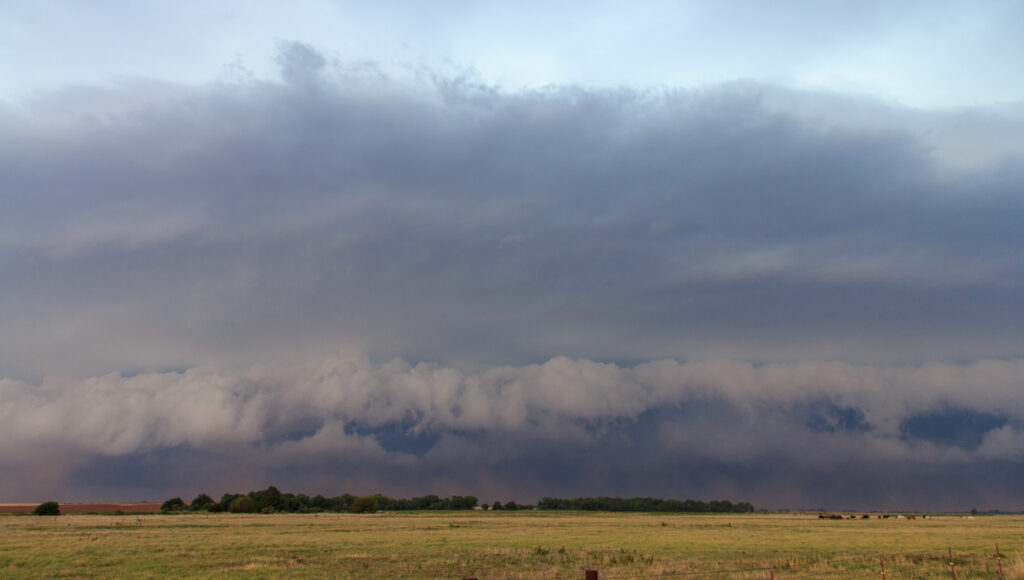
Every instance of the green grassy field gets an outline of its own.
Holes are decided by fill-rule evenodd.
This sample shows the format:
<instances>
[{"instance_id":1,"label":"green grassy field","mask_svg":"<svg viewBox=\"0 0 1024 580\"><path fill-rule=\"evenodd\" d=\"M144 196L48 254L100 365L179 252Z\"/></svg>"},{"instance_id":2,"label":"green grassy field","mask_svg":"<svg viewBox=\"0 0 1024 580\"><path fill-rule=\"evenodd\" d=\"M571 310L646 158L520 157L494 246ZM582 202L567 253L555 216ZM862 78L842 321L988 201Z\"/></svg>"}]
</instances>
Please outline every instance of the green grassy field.
<instances>
[{"instance_id":1,"label":"green grassy field","mask_svg":"<svg viewBox=\"0 0 1024 580\"><path fill-rule=\"evenodd\" d=\"M818 520L814 515L681 515L529 512L506 513L456 512L448 513L418 513L283 515L208 515L204 514L127 516L80 515L51 517L0 516L0 577L269 577L384 578L583 579L585 569L598 569L601 578L769 578L769 567L777 578L881 578L879 557L884 557L888 578L951 578L946 549L952 547L958 578L999 578L995 550L996 541L1004 555L1002 562L1006 578L1024 578L1024 516L993 516L970 519L953 516L911 520Z\"/></svg>"}]
</instances>

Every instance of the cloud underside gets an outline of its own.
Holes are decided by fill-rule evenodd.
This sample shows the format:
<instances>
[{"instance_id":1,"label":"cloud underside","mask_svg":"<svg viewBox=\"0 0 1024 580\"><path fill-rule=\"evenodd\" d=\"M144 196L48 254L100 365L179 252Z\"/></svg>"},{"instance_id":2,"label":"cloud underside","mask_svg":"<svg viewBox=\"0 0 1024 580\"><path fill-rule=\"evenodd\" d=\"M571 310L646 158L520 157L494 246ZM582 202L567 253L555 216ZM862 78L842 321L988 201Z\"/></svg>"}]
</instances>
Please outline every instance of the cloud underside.
<instances>
[{"instance_id":1,"label":"cloud underside","mask_svg":"<svg viewBox=\"0 0 1024 580\"><path fill-rule=\"evenodd\" d=\"M30 385L10 380L0 381L0 463L7 474L0 493L30 495L46 491L86 494L128 489L150 494L184 489L216 493L267 482L319 493L380 490L400 495L432 492L485 494L533 501L531 494L638 494L697 497L728 495L766 505L795 507L962 508L962 503L1006 502L1017 496L1010 480L977 475L1019 472L1024 448L1024 403L1018 394L1024 361L984 361L968 365L929 364L912 367L872 367L833 363L751 365L727 361L688 364L664 359L631 367L558 357L539 365L462 368L397 360L376 365L360 352L345 352L293 367L258 366L236 372L206 368L124 377L118 374Z\"/></svg>"},{"instance_id":2,"label":"cloud underside","mask_svg":"<svg viewBox=\"0 0 1024 580\"><path fill-rule=\"evenodd\" d=\"M281 82L225 82L196 87L136 79L113 85L68 87L0 110L0 378L0 494L26 496L48 489L109 497L113 490L218 492L269 483L327 494L342 484L370 491L497 494L533 501L532 493L725 496L778 505L858 502L960 507L951 501L1017 501L1021 496L1005 476L1021 472L1020 356L1024 356L1022 153L1024 114L1020 107L924 113L868 101L742 82L697 90L559 87L510 93L465 76L419 71L417 81L395 81L371 63L334 62L307 45L285 44L280 55Z\"/></svg>"},{"instance_id":3,"label":"cloud underside","mask_svg":"<svg viewBox=\"0 0 1024 580\"><path fill-rule=\"evenodd\" d=\"M371 65L328 61L309 46L287 44L279 60L284 81L187 87L140 80L109 87L77 87L39 96L19 108L0 109L0 194L0 265L5 299L0 303L0 375L36 380L48 372L78 375L187 367L208 363L300 360L354 343L378 359L533 363L559 355L625 362L660 358L893 362L1019 357L1024 352L1021 244L1021 111L1006 109L931 114L890 108L878 103L742 83L699 90L629 91L563 87L508 93L473 80L424 72L422 84L391 81Z\"/></svg>"}]
</instances>

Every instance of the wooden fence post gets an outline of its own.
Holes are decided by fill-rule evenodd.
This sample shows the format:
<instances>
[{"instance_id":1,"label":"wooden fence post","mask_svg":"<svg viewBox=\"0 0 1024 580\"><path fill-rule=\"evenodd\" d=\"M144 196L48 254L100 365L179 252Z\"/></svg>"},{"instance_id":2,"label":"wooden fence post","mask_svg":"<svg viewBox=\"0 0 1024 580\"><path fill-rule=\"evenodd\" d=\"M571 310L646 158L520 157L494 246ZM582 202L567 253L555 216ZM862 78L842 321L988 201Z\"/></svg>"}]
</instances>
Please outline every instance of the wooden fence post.
<instances>
[{"instance_id":1,"label":"wooden fence post","mask_svg":"<svg viewBox=\"0 0 1024 580\"><path fill-rule=\"evenodd\" d=\"M589 570L585 571L585 580L598 580L598 571L596 570Z\"/></svg>"},{"instance_id":2,"label":"wooden fence post","mask_svg":"<svg viewBox=\"0 0 1024 580\"><path fill-rule=\"evenodd\" d=\"M949 564L951 572L951 576L953 580L956 580L956 577L954 563L951 551L951 546L948 550L949 560Z\"/></svg>"},{"instance_id":3,"label":"wooden fence post","mask_svg":"<svg viewBox=\"0 0 1024 580\"><path fill-rule=\"evenodd\" d=\"M1004 575L1001 563L1001 555L999 551L998 542L995 543L997 563L999 572L999 576L1001 579L1004 578Z\"/></svg>"}]
</instances>

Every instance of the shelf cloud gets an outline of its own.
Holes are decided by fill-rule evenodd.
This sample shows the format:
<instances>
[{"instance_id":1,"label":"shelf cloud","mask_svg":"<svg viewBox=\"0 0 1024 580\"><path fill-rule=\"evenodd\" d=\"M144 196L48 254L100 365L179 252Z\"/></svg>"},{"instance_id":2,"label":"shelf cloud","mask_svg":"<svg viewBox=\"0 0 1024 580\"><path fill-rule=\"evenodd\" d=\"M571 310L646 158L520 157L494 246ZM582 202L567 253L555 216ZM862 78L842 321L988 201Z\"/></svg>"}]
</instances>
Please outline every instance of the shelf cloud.
<instances>
[{"instance_id":1,"label":"shelf cloud","mask_svg":"<svg viewBox=\"0 0 1024 580\"><path fill-rule=\"evenodd\" d=\"M771 507L793 499L778 487L812 475L842 489L844 481L866 479L865 493L878 493L892 473L917 484L909 507L946 509L1002 496L999 483L951 492L945 481L927 482L934 470L1016 469L1024 449L1024 406L1018 394L1024 362L987 360L967 365L865 366L837 363L751 364L729 361L690 363L662 359L629 367L559 356L541 364L467 369L398 360L374 364L361 352L351 350L293 367L255 366L240 372L197 367L183 372L146 373L128 377L115 374L32 385L10 380L0 383L0 460L5 472L23 475L0 493L24 493L23 485L56 493L89 483L90 466L121 458L116 474L126 486L142 485L146 471L168 469L152 458L170 456L207 465L188 487L212 492L210 485L256 486L272 476L299 487L310 473L333 482L314 491L329 494L349 485L366 492L412 493L426 481L448 493L468 493L477 488L527 501L522 490L588 493L709 494L725 479L733 492ZM830 507L866 499L837 496L823 490L817 500ZM875 507L908 507L882 497ZM50 468L37 473L33 466L45 457ZM753 468L766 471L756 479L743 476ZM54 474L53 464L67 467Z\"/></svg>"}]
</instances>

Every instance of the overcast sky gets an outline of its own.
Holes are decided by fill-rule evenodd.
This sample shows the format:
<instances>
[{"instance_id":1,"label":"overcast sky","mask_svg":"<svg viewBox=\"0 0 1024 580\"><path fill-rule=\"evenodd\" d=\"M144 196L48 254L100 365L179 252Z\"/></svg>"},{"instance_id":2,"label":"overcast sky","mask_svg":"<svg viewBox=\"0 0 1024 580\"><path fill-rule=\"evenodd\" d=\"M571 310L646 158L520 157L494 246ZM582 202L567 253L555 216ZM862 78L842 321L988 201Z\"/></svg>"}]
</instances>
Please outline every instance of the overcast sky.
<instances>
[{"instance_id":1,"label":"overcast sky","mask_svg":"<svg viewBox=\"0 0 1024 580\"><path fill-rule=\"evenodd\" d=\"M751 501L759 507L1024 510L1024 89L1019 2L559 3L301 3L288 9L249 3L0 2L0 378L0 501L156 499L277 486L306 493L473 494L485 501L604 494Z\"/></svg>"}]
</instances>

